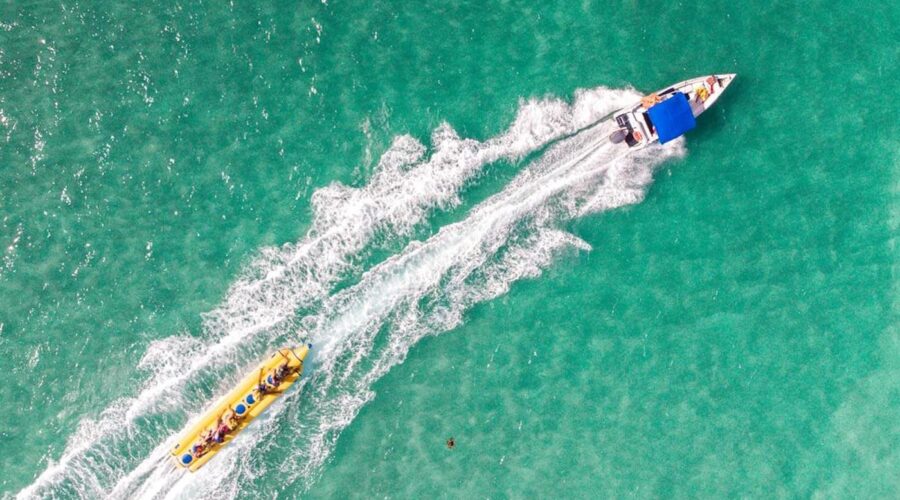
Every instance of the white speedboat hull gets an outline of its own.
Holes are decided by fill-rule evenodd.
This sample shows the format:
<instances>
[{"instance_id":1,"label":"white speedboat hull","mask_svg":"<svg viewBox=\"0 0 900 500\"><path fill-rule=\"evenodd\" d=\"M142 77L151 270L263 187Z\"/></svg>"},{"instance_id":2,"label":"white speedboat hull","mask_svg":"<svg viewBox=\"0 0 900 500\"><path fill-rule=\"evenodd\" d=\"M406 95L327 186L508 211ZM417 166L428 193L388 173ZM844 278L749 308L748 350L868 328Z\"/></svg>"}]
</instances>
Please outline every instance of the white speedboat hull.
<instances>
[{"instance_id":1,"label":"white speedboat hull","mask_svg":"<svg viewBox=\"0 0 900 500\"><path fill-rule=\"evenodd\" d=\"M713 105L735 78L736 74L724 74L703 76L683 81L646 96L639 102L625 108L614 114L615 120L621 128L610 137L614 142L624 142L629 148L642 148L654 143L665 143L684 133L683 129L693 128L693 120ZM664 129L659 129L651 117L655 114L666 119L666 114L679 113L683 115L673 120L670 127L669 122L660 120L659 126L666 125ZM680 102L665 102L674 99Z\"/></svg>"}]
</instances>

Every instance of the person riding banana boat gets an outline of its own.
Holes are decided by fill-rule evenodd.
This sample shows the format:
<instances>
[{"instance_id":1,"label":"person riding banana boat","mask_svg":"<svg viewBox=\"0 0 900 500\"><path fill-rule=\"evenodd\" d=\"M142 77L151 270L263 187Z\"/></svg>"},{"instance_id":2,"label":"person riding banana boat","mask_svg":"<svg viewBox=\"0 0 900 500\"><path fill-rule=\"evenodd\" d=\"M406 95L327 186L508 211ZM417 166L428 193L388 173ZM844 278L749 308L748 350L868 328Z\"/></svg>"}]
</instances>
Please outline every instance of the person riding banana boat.
<instances>
[{"instance_id":1,"label":"person riding banana boat","mask_svg":"<svg viewBox=\"0 0 900 500\"><path fill-rule=\"evenodd\" d=\"M247 413L239 414L231 406L220 415L213 427L204 432L191 449L191 454L195 459L200 457L215 444L220 444L225 441L225 437L236 429L240 423L240 419ZM298 366L290 366L290 359L280 352L285 359L279 366L273 369L264 377L262 368L260 372L260 379L256 389L258 397L274 392L284 381L287 377L302 370L302 363Z\"/></svg>"},{"instance_id":2,"label":"person riding banana boat","mask_svg":"<svg viewBox=\"0 0 900 500\"><path fill-rule=\"evenodd\" d=\"M277 389L286 378L302 369L302 365L295 367L290 367L288 359L276 368L272 370L263 378L263 370L260 370L260 374L259 381L257 385L257 393L261 396Z\"/></svg>"},{"instance_id":3,"label":"person riding banana boat","mask_svg":"<svg viewBox=\"0 0 900 500\"><path fill-rule=\"evenodd\" d=\"M171 451L177 465L194 472L206 463L299 379L303 369L303 362L311 345L292 348L285 348L277 351L248 375L233 389L223 397L183 431Z\"/></svg>"},{"instance_id":4,"label":"person riding banana boat","mask_svg":"<svg viewBox=\"0 0 900 500\"><path fill-rule=\"evenodd\" d=\"M209 428L201 434L200 438L192 445L190 452L194 459L200 458L216 444L220 444L224 442L226 436L234 430L239 425L241 417L231 407L219 416L214 426Z\"/></svg>"}]
</instances>

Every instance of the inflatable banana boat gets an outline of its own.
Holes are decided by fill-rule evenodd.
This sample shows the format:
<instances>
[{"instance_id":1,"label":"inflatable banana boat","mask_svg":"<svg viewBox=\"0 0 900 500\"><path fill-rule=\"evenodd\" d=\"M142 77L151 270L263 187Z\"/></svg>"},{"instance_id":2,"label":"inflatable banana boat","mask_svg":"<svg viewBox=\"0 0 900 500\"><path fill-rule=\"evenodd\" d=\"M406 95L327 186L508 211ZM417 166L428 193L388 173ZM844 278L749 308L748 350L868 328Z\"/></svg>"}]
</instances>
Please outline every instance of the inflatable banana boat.
<instances>
[{"instance_id":1,"label":"inflatable banana boat","mask_svg":"<svg viewBox=\"0 0 900 500\"><path fill-rule=\"evenodd\" d=\"M232 390L201 416L199 420L182 432L171 452L179 466L194 472L205 464L300 378L303 368L303 362L311 345L294 348L280 349L248 375Z\"/></svg>"}]
</instances>

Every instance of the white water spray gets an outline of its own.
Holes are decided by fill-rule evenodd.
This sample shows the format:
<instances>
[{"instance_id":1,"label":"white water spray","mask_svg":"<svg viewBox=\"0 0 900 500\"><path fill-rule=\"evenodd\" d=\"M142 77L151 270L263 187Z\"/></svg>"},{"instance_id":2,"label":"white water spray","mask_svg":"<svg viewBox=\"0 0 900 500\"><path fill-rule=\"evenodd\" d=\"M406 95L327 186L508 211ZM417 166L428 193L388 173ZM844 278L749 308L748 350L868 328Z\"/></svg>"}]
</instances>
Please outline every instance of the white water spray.
<instances>
[{"instance_id":1,"label":"white water spray","mask_svg":"<svg viewBox=\"0 0 900 500\"><path fill-rule=\"evenodd\" d=\"M553 146L498 194L475 207L464 221L447 226L425 242L413 242L402 252L367 271L355 286L329 297L334 285L346 275L360 272L352 262L370 245L375 234L383 233L396 240L404 237L434 209L458 205L458 191L488 163L504 158L522 157L634 100L634 92L598 89L578 95L574 107L555 100L525 102L509 132L485 142L460 139L445 125L434 132L434 152L426 159L424 146L407 137L397 139L368 184L356 190L334 184L314 194L315 219L307 237L296 244L265 250L230 289L224 304L205 317L203 340L178 335L151 345L141 364L152 376L133 398L115 403L97 421L85 419L58 462L51 465L21 497L72 493L82 496L236 496L240 486L277 466L280 477L311 485L340 433L373 396L371 385L404 357L420 337L456 327L472 305L504 293L515 280L537 275L563 247L590 248L586 243L556 228L561 220L641 200L655 164L681 151L678 145L643 150L637 156L619 157L623 150L605 141L609 127L597 126ZM181 475L165 459L170 443L154 444L158 438L176 433L183 419L162 418L201 410L194 401L211 395L208 388L192 386L188 381L211 374L234 378L246 367L240 348L256 355L294 339L298 323L307 326L316 345L314 366L298 391L293 391L196 475ZM293 460L275 466L263 460L267 455L285 453L288 446ZM296 311L314 312L301 319ZM301 397L304 411L296 410Z\"/></svg>"}]
</instances>

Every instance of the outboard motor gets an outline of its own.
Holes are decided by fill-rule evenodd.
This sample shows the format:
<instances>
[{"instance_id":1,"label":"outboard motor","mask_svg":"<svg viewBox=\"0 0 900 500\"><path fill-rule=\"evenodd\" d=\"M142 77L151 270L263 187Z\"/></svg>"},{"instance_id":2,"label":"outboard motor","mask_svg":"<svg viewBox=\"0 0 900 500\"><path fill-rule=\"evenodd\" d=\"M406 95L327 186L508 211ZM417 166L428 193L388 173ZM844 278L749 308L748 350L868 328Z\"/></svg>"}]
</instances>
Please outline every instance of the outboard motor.
<instances>
[{"instance_id":1,"label":"outboard motor","mask_svg":"<svg viewBox=\"0 0 900 500\"><path fill-rule=\"evenodd\" d=\"M614 144L618 144L624 141L629 133L629 129L619 129L613 132L609 137L610 142Z\"/></svg>"}]
</instances>

